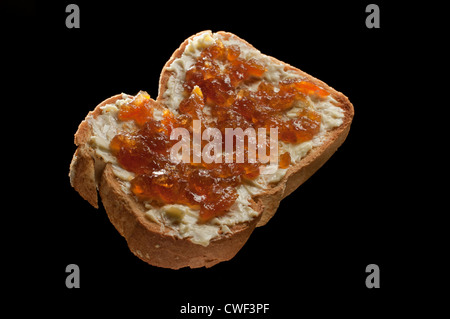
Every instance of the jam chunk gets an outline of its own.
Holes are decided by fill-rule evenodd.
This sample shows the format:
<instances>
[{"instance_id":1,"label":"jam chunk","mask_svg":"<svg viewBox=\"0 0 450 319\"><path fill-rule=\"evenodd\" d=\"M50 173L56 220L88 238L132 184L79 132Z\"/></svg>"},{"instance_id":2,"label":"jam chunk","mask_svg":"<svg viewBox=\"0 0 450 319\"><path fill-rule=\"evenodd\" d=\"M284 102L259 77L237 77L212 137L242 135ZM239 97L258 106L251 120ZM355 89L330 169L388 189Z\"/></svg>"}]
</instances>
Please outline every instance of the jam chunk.
<instances>
[{"instance_id":1,"label":"jam chunk","mask_svg":"<svg viewBox=\"0 0 450 319\"><path fill-rule=\"evenodd\" d=\"M153 111L150 105L150 96L145 92L141 91L136 96L131 102L121 107L118 115L118 119L124 121L130 120L134 120L137 124L141 126L147 122L148 120L152 118Z\"/></svg>"}]
</instances>

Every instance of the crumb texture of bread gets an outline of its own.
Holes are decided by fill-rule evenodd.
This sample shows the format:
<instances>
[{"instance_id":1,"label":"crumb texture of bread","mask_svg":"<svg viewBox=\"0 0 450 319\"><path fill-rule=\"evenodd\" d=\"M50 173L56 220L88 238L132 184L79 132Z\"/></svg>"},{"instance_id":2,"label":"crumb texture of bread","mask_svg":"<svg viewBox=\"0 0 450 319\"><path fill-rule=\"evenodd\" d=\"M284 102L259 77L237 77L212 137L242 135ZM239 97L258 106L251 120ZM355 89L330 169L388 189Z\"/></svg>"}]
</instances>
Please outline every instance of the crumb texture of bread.
<instances>
[{"instance_id":1,"label":"crumb texture of bread","mask_svg":"<svg viewBox=\"0 0 450 319\"><path fill-rule=\"evenodd\" d=\"M73 188L94 207L99 208L98 194L112 224L125 239L132 253L144 261L152 265L171 269L209 267L231 259L238 253L256 227L263 226L274 216L282 199L289 195L310 177L332 156L347 137L354 114L353 106L345 95L306 73L274 58L264 55L247 42L232 33L204 31L187 38L174 53L163 68L160 76L158 98L150 100L154 117L159 118L166 108L177 116L179 106L184 97L184 84L186 73L195 63L204 49L217 43L239 48L240 58L247 60L256 60L265 66L266 71L262 76L246 86L246 90L253 90L261 81L277 86L282 81L299 79L314 84L329 93L325 99L308 98L306 102L311 105L321 116L320 131L312 139L297 145L280 142L280 149L290 154L291 164L286 168L277 168L274 172L262 174L252 181L247 181L237 188L238 198L228 213L214 218L205 223L199 223L199 210L178 204L159 206L147 201L139 200L130 190L130 181L134 178L134 174L122 168L109 149L109 143L118 132L135 130L133 122L119 120L117 114L121 107L132 100L133 96L122 93L106 99L87 115L85 120L81 122L75 135L76 150L70 165L69 178ZM297 116L298 110L295 106L284 115L288 118Z\"/></svg>"}]
</instances>

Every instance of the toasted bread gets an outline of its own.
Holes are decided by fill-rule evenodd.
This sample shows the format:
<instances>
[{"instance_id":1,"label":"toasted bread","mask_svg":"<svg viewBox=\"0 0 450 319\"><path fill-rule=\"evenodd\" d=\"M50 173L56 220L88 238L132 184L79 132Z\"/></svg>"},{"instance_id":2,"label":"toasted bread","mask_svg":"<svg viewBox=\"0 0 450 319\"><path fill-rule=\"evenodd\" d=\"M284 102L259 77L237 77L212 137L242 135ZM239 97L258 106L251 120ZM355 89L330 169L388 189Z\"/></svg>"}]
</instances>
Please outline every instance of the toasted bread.
<instances>
[{"instance_id":1,"label":"toasted bread","mask_svg":"<svg viewBox=\"0 0 450 319\"><path fill-rule=\"evenodd\" d=\"M272 73L268 75L273 83L279 82L281 77L296 77L314 84L327 92L329 97L326 103L314 105L322 115L322 119L329 119L329 124L322 120L320 136L309 143L298 147L284 146L292 155L293 161L287 168L272 176L264 177L242 188L245 194L239 197L239 203L233 206L227 215L218 217L206 223L194 223L165 216L173 210L181 210L188 215L195 215L189 207L185 209L181 206L169 209L156 208L134 195L129 188L129 180L134 176L124 170L108 151L108 144L112 135L116 132L134 128L132 124L122 123L116 118L116 111L124 102L134 97L124 94L116 95L100 103L86 118L80 125L75 135L75 143L77 148L70 166L70 183L93 207L98 207L97 189L110 221L126 240L131 251L137 256L151 265L175 269L186 267L210 267L218 263L233 258L245 243L255 228L266 224L275 213L281 200L292 192L322 166L344 141L349 131L354 112L353 107L346 96L319 80L294 67L270 57L263 55L247 42L230 33L203 31L185 40L175 52L163 68L160 79L158 97L154 100L150 100L152 107L164 107L176 112L182 95L181 87L187 70L201 51L219 39L226 45L239 45L244 59L260 59ZM183 233L187 226L190 230Z\"/></svg>"}]
</instances>

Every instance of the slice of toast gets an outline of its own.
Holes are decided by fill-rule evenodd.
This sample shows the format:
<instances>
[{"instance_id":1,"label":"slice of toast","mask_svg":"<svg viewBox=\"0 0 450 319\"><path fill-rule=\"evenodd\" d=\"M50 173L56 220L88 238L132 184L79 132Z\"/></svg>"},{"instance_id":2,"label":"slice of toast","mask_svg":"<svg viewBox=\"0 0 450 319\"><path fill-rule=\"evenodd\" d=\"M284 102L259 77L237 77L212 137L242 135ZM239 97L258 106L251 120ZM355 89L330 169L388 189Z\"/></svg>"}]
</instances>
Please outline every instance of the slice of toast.
<instances>
[{"instance_id":1,"label":"slice of toast","mask_svg":"<svg viewBox=\"0 0 450 319\"><path fill-rule=\"evenodd\" d=\"M151 265L175 269L186 267L209 267L232 258L240 250L256 227L266 224L275 213L281 200L292 192L324 164L344 141L349 131L354 111L347 97L321 81L287 64L262 54L247 42L230 33L203 31L186 39L167 62L161 73L157 100L148 99L147 104L153 111L153 116L158 117L166 110L178 117L180 104L187 96L186 75L189 70L192 75L192 69L205 50L215 45L226 48L234 48L237 58L264 67L262 74L255 73L245 83L240 81L235 90L254 91L262 82L277 87L282 83L308 83L304 101L320 116L320 127L312 139L296 143L279 142L279 151L290 154L290 164L271 173L261 174L253 179L243 179L237 189L235 203L224 213L219 214L208 220L201 220L199 208L175 202L159 204L138 196L130 188L136 173L128 171L117 160L110 148L111 140L120 132L136 132L138 128L133 120L119 120L118 113L123 106L133 102L133 96L121 94L112 97L99 104L80 125L75 135L76 150L70 168L70 183L93 207L98 207L97 190L110 220L127 242L130 249L134 254ZM297 105L286 108L280 116L294 118L298 115ZM227 72L227 66L216 64L223 74ZM204 114L214 120L214 115L204 107ZM136 96L142 97L142 92Z\"/></svg>"}]
</instances>

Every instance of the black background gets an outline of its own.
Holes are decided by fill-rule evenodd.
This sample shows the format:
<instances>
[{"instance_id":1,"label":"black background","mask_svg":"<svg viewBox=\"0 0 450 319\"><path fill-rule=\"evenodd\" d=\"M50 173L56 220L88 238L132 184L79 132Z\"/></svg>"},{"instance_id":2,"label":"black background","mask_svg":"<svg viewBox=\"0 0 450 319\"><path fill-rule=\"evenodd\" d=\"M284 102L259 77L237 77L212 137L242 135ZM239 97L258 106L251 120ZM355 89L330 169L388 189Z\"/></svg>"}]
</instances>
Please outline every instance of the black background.
<instances>
[{"instance_id":1,"label":"black background","mask_svg":"<svg viewBox=\"0 0 450 319\"><path fill-rule=\"evenodd\" d=\"M419 265L425 259L432 263L434 256L430 248L439 240L428 233L428 218L422 217L433 211L432 205L411 191L424 186L418 181L430 172L418 171L416 161L423 149L417 146L423 132L412 127L413 103L403 98L406 90L422 90L408 82L418 74L410 69L411 51L422 25L404 26L410 14L407 6L377 0L381 13L381 29L367 29L365 7L373 1L225 2L221 5L201 1L177 3L157 2L72 1L80 6L81 29L68 29L65 25L67 1L50 2L14 1L4 3L1 22L5 54L4 63L9 85L3 96L8 102L2 113L5 118L20 115L14 134L3 142L15 144L22 133L27 146L19 147L25 154L13 153L12 160L25 175L13 179L13 195L18 195L19 219L9 224L16 234L8 237L6 248L11 253L9 278L15 283L14 297L37 301L32 308L49 313L145 314L151 317L179 318L196 316L179 314L181 306L188 304L223 306L228 303L270 303L270 311L250 318L282 318L298 316L305 312L366 316L385 314L393 305L400 312L418 306L400 299L410 293L420 293L418 286L432 278ZM175 271L149 266L134 256L109 221L102 207L94 209L69 186L68 169L74 150L73 135L88 112L104 99L121 92L132 94L144 89L156 98L160 71L172 53L186 37L206 29L229 31L248 41L261 51L297 67L322 80L349 97L355 108L355 116L348 139L318 172L281 203L279 210L269 224L256 230L235 258L208 269L183 269ZM374 262L381 269L381 289L367 289L365 267ZM80 267L80 289L67 289L65 267L73 263ZM421 113L423 121L428 121L427 113ZM225 314L214 313L213 319ZM226 318L242 318L227 314Z\"/></svg>"}]
</instances>

